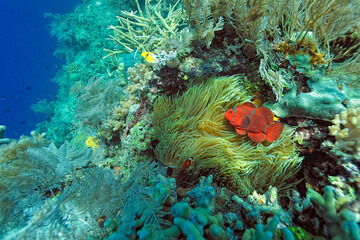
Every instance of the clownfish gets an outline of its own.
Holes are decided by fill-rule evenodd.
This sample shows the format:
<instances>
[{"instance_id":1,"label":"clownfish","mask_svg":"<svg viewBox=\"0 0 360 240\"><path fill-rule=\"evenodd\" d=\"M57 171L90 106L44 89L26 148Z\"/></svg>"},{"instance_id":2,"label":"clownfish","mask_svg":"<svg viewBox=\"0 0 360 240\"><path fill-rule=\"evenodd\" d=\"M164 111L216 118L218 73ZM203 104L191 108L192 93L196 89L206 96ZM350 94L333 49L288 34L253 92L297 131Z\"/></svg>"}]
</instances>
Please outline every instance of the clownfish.
<instances>
[{"instance_id":1,"label":"clownfish","mask_svg":"<svg viewBox=\"0 0 360 240\"><path fill-rule=\"evenodd\" d=\"M191 160L193 159L189 158L182 164L181 169L181 170L185 170L184 171L188 169L191 165Z\"/></svg>"},{"instance_id":2,"label":"clownfish","mask_svg":"<svg viewBox=\"0 0 360 240\"><path fill-rule=\"evenodd\" d=\"M266 107L260 107L256 108L253 103L247 102L238 106L231 108L225 112L225 117L229 123L233 126L238 134L243 135L248 135L253 141L258 143L266 140L271 143L275 141L279 138L281 134L283 129L283 125L279 122L274 122L274 116L270 109Z\"/></svg>"}]
</instances>

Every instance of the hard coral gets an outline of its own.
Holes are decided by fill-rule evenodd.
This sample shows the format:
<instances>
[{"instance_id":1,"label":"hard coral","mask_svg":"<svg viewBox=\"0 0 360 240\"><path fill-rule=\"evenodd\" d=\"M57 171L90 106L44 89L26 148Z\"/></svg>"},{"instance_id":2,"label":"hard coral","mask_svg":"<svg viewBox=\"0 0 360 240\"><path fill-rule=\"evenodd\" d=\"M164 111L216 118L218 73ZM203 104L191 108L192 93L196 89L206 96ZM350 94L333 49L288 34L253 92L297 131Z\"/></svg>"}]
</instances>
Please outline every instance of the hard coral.
<instances>
[{"instance_id":1,"label":"hard coral","mask_svg":"<svg viewBox=\"0 0 360 240\"><path fill-rule=\"evenodd\" d=\"M153 119L155 135L159 142L155 150L156 157L165 165L174 167L180 178L191 184L191 180L199 178L201 174L213 173L215 179L219 182L229 186L243 196L247 195L255 189L264 192L270 185L282 187L285 183L298 169L301 160L298 156L292 135L294 129L286 127L278 140L270 145L256 144L247 137L238 135L224 117L224 111L251 99L239 85L241 77L235 76L211 79L208 79L206 83L195 84L181 96L173 98L162 96L158 98L154 105ZM181 170L181 165L191 157L191 166L185 170Z\"/></svg>"},{"instance_id":2,"label":"hard coral","mask_svg":"<svg viewBox=\"0 0 360 240\"><path fill-rule=\"evenodd\" d=\"M334 119L332 121L334 125L329 127L330 135L335 136L336 138L336 145L342 150L348 152L354 152L360 153L360 107L355 107L351 106L348 110L343 111L339 114L336 114Z\"/></svg>"},{"instance_id":3,"label":"hard coral","mask_svg":"<svg viewBox=\"0 0 360 240\"><path fill-rule=\"evenodd\" d=\"M139 50L140 51L145 52L154 50L168 39L175 35L183 21L181 10L176 4L167 8L162 7L162 4L156 4L153 7L150 0L145 0L144 9L141 8L138 0L135 0L137 7L137 12L121 11L121 15L117 17L119 22L118 26L112 25L108 28L114 31L113 35L109 37L117 46L117 48L113 50L105 49L109 53L104 57L115 56L126 51L129 53L135 51L135 56Z\"/></svg>"}]
</instances>

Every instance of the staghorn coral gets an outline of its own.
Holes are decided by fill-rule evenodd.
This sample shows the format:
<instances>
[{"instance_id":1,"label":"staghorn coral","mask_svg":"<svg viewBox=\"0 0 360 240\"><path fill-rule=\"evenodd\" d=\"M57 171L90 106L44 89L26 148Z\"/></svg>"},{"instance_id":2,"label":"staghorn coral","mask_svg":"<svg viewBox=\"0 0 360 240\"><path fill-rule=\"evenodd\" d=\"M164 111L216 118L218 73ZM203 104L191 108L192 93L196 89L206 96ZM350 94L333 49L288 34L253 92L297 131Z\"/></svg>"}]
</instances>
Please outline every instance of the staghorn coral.
<instances>
[{"instance_id":1,"label":"staghorn coral","mask_svg":"<svg viewBox=\"0 0 360 240\"><path fill-rule=\"evenodd\" d=\"M224 112L229 108L250 100L243 89L239 86L240 76L233 76L210 79L205 83L195 84L181 96L173 98L160 96L154 104L153 119L155 135L159 142L155 150L156 157L165 165L175 167L181 178L188 181L199 178L202 173L213 173L216 180L236 190L241 196L245 196L255 189L264 192L271 185L281 188L290 177L297 171L301 161L297 154L292 135L295 130L286 126L279 140L271 144L256 144L247 137L238 135L224 117ZM191 165L185 172L181 172L180 167L190 157Z\"/></svg>"},{"instance_id":2,"label":"staghorn coral","mask_svg":"<svg viewBox=\"0 0 360 240\"><path fill-rule=\"evenodd\" d=\"M240 212L245 216L246 221L246 225L253 223L263 223L268 214L278 215L280 219L286 226L291 226L293 214L289 211L285 211L281 206L279 202L278 190L274 187L270 186L268 191L264 195L259 194L255 191L250 195L248 195L246 199L241 198L236 195L233 196L232 199L240 208Z\"/></svg>"},{"instance_id":3,"label":"staghorn coral","mask_svg":"<svg viewBox=\"0 0 360 240\"><path fill-rule=\"evenodd\" d=\"M121 16L117 16L119 23L118 27L112 25L108 28L114 31L114 35L109 38L118 46L115 50L105 49L108 53L104 58L111 56L116 56L121 53L126 52L130 53L135 51L135 57L137 53L139 51L145 52L152 51L157 47L163 44L168 39L175 35L182 23L183 19L181 9L177 7L178 2L168 8L163 8L161 4L162 0L161 0L154 6L149 2L152 0L145 0L144 11L141 8L138 0L136 0L138 14L133 13L135 12L122 11Z\"/></svg>"},{"instance_id":4,"label":"staghorn coral","mask_svg":"<svg viewBox=\"0 0 360 240\"><path fill-rule=\"evenodd\" d=\"M360 153L360 107L351 106L350 108L346 110L341 112L340 114L336 114L333 120L333 125L329 127L330 135L335 136L336 140L336 146L340 149L346 152L355 152Z\"/></svg>"}]
</instances>

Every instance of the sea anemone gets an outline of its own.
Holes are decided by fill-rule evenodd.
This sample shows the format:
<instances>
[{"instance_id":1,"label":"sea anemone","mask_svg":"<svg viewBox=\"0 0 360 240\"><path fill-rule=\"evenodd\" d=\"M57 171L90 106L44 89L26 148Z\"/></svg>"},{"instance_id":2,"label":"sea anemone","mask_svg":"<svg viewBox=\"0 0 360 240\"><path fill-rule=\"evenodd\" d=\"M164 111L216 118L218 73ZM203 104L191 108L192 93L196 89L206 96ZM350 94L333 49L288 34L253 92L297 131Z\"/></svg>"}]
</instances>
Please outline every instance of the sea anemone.
<instances>
[{"instance_id":1,"label":"sea anemone","mask_svg":"<svg viewBox=\"0 0 360 240\"><path fill-rule=\"evenodd\" d=\"M293 137L294 129L286 126L280 138L271 144L254 142L246 136L242 136L236 133L234 129L224 118L224 112L228 109L251 99L240 86L242 76L230 76L203 80L198 83L193 83L182 96L170 97L162 96L158 98L154 104L153 120L155 135L159 142L155 150L156 157L165 165L174 168L179 181L190 185L202 175L213 174L216 181L233 189L241 196L245 196L255 190L261 193L265 192L270 185L276 186L280 189L286 185L286 181L298 171L302 159L298 155ZM182 165L191 158L191 165L183 171Z\"/></svg>"}]
</instances>

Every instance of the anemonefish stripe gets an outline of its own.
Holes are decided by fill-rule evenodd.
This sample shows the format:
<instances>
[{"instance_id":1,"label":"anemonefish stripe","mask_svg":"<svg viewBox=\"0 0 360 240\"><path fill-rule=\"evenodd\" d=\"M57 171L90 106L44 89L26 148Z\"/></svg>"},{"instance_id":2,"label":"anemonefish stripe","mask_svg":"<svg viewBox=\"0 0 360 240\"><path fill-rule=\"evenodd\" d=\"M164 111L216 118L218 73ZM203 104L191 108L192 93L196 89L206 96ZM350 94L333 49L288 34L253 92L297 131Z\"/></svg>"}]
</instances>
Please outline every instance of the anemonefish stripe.
<instances>
[{"instance_id":1,"label":"anemonefish stripe","mask_svg":"<svg viewBox=\"0 0 360 240\"><path fill-rule=\"evenodd\" d=\"M232 122L236 116L236 107L231 108L233 109L234 113L232 120L229 122L232 123Z\"/></svg>"},{"instance_id":2,"label":"anemonefish stripe","mask_svg":"<svg viewBox=\"0 0 360 240\"><path fill-rule=\"evenodd\" d=\"M256 110L258 108L255 108L251 113L249 117L249 123L250 123L251 123L251 119L253 114ZM248 132L250 124L249 124L248 125L246 132L247 131Z\"/></svg>"},{"instance_id":3,"label":"anemonefish stripe","mask_svg":"<svg viewBox=\"0 0 360 240\"><path fill-rule=\"evenodd\" d=\"M264 133L266 136L266 130L268 126L271 126L269 124L265 126Z\"/></svg>"}]
</instances>

